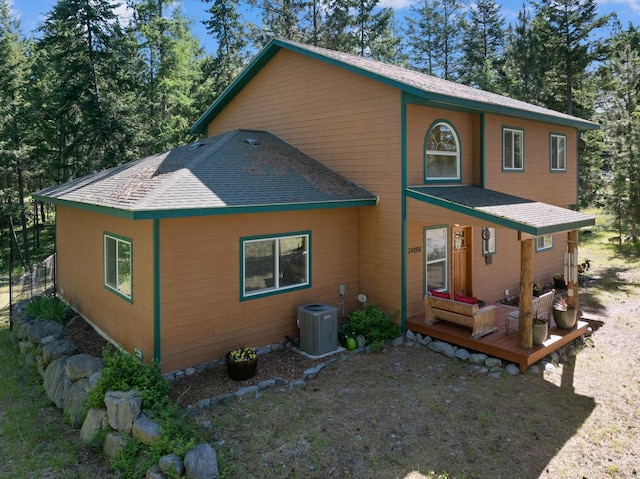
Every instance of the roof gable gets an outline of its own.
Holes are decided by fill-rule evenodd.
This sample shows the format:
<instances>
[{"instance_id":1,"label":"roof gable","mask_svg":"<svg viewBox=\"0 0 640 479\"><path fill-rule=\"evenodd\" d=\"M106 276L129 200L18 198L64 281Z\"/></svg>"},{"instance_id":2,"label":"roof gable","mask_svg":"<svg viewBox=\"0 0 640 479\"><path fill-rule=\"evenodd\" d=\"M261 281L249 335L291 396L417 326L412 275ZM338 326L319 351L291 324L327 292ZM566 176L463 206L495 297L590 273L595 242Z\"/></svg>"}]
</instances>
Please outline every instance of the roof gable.
<instances>
[{"instance_id":1,"label":"roof gable","mask_svg":"<svg viewBox=\"0 0 640 479\"><path fill-rule=\"evenodd\" d=\"M286 49L387 84L407 94L408 101L421 104L428 104L447 109L486 112L542 121L584 129L598 129L599 125L593 122L528 103L442 79L405 68L354 55L312 46L296 42L274 39L269 42L226 90L218 98L191 128L191 133L201 133L206 131L207 126L217 115L281 49Z\"/></svg>"},{"instance_id":2,"label":"roof gable","mask_svg":"<svg viewBox=\"0 0 640 479\"><path fill-rule=\"evenodd\" d=\"M41 200L78 207L97 209L137 219L265 211L371 205L378 201L375 196L272 134L263 131L235 130L165 152L37 192L33 196Z\"/></svg>"}]
</instances>

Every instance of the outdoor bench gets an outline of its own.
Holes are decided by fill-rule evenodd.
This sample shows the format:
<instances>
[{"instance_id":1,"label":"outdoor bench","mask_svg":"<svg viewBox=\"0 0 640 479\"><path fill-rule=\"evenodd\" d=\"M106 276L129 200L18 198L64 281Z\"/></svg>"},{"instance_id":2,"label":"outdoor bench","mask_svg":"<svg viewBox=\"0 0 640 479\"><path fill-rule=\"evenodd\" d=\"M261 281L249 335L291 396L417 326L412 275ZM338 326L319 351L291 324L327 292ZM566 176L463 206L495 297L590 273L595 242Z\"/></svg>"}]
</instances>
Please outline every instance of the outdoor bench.
<instances>
[{"instance_id":1,"label":"outdoor bench","mask_svg":"<svg viewBox=\"0 0 640 479\"><path fill-rule=\"evenodd\" d=\"M496 306L492 305L480 308L477 303L473 304L454 300L436 297L429 293L425 296L426 316L424 324L431 325L440 320L444 320L472 328L471 338L475 339L479 339L483 336L498 330L495 325L496 317Z\"/></svg>"}]
</instances>

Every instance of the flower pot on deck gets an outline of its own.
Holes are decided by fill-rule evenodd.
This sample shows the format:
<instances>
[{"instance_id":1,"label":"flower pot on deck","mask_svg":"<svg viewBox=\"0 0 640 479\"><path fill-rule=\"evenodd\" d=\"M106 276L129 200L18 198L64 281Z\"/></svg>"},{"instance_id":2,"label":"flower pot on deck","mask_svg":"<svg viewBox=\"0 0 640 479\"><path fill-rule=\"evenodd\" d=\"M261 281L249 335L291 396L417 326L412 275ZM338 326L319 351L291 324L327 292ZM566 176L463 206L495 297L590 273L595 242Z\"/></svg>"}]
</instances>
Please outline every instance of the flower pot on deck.
<instances>
[{"instance_id":1,"label":"flower pot on deck","mask_svg":"<svg viewBox=\"0 0 640 479\"><path fill-rule=\"evenodd\" d=\"M571 329L575 326L577 317L577 310L574 308L569 308L565 310L560 310L553 308L553 316L557 327L561 329Z\"/></svg>"},{"instance_id":2,"label":"flower pot on deck","mask_svg":"<svg viewBox=\"0 0 640 479\"><path fill-rule=\"evenodd\" d=\"M533 345L542 345L547 338L548 334L548 322L542 319L533 319Z\"/></svg>"}]
</instances>

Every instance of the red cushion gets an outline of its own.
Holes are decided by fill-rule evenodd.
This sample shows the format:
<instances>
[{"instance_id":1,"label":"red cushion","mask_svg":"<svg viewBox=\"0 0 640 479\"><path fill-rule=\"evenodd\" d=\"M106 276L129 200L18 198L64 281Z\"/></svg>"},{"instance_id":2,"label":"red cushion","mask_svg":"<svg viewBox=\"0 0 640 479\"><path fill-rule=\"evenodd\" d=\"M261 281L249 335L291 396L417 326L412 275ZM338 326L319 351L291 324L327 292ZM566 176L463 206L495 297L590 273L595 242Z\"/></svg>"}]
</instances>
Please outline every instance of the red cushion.
<instances>
[{"instance_id":1,"label":"red cushion","mask_svg":"<svg viewBox=\"0 0 640 479\"><path fill-rule=\"evenodd\" d=\"M450 295L448 292L444 292L433 290L429 290L429 293L434 297L441 298L450 299Z\"/></svg>"},{"instance_id":2,"label":"red cushion","mask_svg":"<svg viewBox=\"0 0 640 479\"><path fill-rule=\"evenodd\" d=\"M475 297L471 297L460 295L456 293L454 293L454 300L460 302L466 303L469 304L476 304L477 302L477 298Z\"/></svg>"}]
</instances>

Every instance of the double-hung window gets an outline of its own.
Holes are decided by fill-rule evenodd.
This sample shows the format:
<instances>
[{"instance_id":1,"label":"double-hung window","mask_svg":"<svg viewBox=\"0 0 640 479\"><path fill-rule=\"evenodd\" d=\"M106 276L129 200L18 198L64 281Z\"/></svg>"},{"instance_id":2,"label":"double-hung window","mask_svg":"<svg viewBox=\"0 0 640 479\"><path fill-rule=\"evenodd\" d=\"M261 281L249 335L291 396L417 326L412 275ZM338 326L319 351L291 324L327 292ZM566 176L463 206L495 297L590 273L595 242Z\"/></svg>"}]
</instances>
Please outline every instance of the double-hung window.
<instances>
[{"instance_id":1,"label":"double-hung window","mask_svg":"<svg viewBox=\"0 0 640 479\"><path fill-rule=\"evenodd\" d=\"M504 127L503 130L503 146L502 150L503 162L503 170L516 171L522 171L524 168L524 131L517 129Z\"/></svg>"},{"instance_id":2,"label":"double-hung window","mask_svg":"<svg viewBox=\"0 0 640 479\"><path fill-rule=\"evenodd\" d=\"M310 286L310 263L309 259L310 233L297 234L241 239L241 257L242 278L241 295L243 299L262 294L268 294Z\"/></svg>"},{"instance_id":3,"label":"double-hung window","mask_svg":"<svg viewBox=\"0 0 640 479\"><path fill-rule=\"evenodd\" d=\"M553 236L552 234L549 234L545 235L536 237L536 251L541 251L548 250L553 248Z\"/></svg>"},{"instance_id":4,"label":"double-hung window","mask_svg":"<svg viewBox=\"0 0 640 479\"><path fill-rule=\"evenodd\" d=\"M104 233L104 284L106 288L129 300L132 300L132 240L108 233Z\"/></svg>"},{"instance_id":5,"label":"double-hung window","mask_svg":"<svg viewBox=\"0 0 640 479\"><path fill-rule=\"evenodd\" d=\"M427 228L425 231L425 261L426 281L427 291L432 290L437 290L442 291L448 289L448 271L449 267L448 256L448 229L445 225L444 227Z\"/></svg>"},{"instance_id":6,"label":"double-hung window","mask_svg":"<svg viewBox=\"0 0 640 479\"><path fill-rule=\"evenodd\" d=\"M461 163L460 144L457 134L451 125L443 121L439 121L432 125L427 134L425 142L425 181L441 181L460 180L460 161Z\"/></svg>"},{"instance_id":7,"label":"double-hung window","mask_svg":"<svg viewBox=\"0 0 640 479\"><path fill-rule=\"evenodd\" d=\"M567 166L566 161L566 135L551 134L550 139L550 167L551 171L566 171Z\"/></svg>"}]
</instances>

